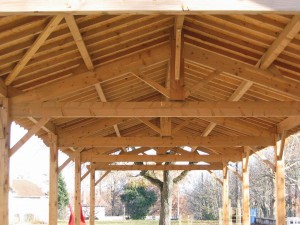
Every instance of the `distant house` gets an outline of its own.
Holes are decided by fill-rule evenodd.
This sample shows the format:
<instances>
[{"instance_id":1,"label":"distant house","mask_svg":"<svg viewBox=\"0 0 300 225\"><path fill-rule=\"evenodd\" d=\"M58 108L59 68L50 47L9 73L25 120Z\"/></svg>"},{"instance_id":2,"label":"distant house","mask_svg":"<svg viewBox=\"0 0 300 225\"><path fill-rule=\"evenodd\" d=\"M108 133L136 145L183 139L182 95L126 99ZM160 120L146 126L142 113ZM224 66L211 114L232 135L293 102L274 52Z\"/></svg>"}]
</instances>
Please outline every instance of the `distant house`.
<instances>
[{"instance_id":1,"label":"distant house","mask_svg":"<svg viewBox=\"0 0 300 225\"><path fill-rule=\"evenodd\" d=\"M44 222L48 222L48 213L49 203L47 195L35 184L30 181L21 179L11 181L9 197L10 221L13 223L20 223L36 221Z\"/></svg>"}]
</instances>

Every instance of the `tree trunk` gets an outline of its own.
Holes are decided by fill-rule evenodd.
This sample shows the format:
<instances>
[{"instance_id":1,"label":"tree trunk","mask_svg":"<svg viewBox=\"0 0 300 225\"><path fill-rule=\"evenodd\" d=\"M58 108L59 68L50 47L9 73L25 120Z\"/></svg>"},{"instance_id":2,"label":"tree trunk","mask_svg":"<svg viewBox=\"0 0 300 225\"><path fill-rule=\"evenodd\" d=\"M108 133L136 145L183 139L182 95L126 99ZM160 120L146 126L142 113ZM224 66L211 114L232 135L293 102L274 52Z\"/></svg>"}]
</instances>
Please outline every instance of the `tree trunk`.
<instances>
[{"instance_id":1,"label":"tree trunk","mask_svg":"<svg viewBox=\"0 0 300 225\"><path fill-rule=\"evenodd\" d=\"M171 219L172 203L172 199L173 181L170 171L164 171L163 174L164 181L163 184L161 191L161 205L160 216L159 225L170 225L171 223Z\"/></svg>"}]
</instances>

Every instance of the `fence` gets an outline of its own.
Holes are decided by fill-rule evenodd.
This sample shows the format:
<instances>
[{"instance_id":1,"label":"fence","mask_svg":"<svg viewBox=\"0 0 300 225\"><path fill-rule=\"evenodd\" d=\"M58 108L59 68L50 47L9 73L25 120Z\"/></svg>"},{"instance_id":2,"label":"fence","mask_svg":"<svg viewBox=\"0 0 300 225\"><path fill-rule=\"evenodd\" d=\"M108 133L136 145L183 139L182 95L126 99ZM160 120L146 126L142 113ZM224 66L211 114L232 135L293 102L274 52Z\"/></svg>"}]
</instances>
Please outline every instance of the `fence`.
<instances>
[{"instance_id":1,"label":"fence","mask_svg":"<svg viewBox=\"0 0 300 225\"><path fill-rule=\"evenodd\" d=\"M276 225L276 221L275 219L263 218L256 218L255 221L257 224L266 225Z\"/></svg>"}]
</instances>

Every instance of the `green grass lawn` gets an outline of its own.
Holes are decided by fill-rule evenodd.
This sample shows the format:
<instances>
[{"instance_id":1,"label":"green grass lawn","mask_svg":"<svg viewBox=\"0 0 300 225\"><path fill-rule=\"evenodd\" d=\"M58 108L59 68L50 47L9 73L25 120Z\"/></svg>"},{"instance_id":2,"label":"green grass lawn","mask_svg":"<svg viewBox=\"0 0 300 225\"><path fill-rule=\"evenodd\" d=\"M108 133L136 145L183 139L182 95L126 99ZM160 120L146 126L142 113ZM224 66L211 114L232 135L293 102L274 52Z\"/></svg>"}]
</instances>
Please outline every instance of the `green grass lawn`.
<instances>
[{"instance_id":1,"label":"green grass lawn","mask_svg":"<svg viewBox=\"0 0 300 225\"><path fill-rule=\"evenodd\" d=\"M96 221L95 224L98 225L98 224L105 225L127 225L158 225L158 221L156 220L127 220L123 221ZM210 222L204 221L193 221L192 223L186 220L181 221L181 225L216 225L219 223L216 221L208 221ZM59 221L58 225L67 225L68 221ZM174 225L179 225L179 222L177 221L171 221L171 224ZM87 220L87 224L89 224Z\"/></svg>"}]
</instances>

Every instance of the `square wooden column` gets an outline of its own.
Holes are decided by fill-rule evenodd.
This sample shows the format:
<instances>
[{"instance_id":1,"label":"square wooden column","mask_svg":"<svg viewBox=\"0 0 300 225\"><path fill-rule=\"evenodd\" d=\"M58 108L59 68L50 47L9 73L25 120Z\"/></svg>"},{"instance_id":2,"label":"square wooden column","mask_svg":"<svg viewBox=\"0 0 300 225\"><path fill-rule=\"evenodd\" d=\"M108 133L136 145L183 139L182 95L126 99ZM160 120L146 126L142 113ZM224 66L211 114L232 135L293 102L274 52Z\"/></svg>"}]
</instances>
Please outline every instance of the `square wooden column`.
<instances>
[{"instance_id":1,"label":"square wooden column","mask_svg":"<svg viewBox=\"0 0 300 225\"><path fill-rule=\"evenodd\" d=\"M92 165L91 163L90 180L90 218L89 216L90 225L94 225L95 223L95 169Z\"/></svg>"},{"instance_id":2,"label":"square wooden column","mask_svg":"<svg viewBox=\"0 0 300 225\"><path fill-rule=\"evenodd\" d=\"M225 163L223 163L223 225L229 225L229 190L228 177L228 173L227 162Z\"/></svg>"},{"instance_id":3,"label":"square wooden column","mask_svg":"<svg viewBox=\"0 0 300 225\"><path fill-rule=\"evenodd\" d=\"M244 149L242 161L242 203L243 207L242 216L243 225L250 225L250 209L249 202L250 198L249 187L249 171L248 167L249 161L250 149L246 147Z\"/></svg>"},{"instance_id":4,"label":"square wooden column","mask_svg":"<svg viewBox=\"0 0 300 225\"><path fill-rule=\"evenodd\" d=\"M75 221L75 225L80 225L81 202L81 156L80 151L76 151L74 155L75 167L75 200L74 205Z\"/></svg>"},{"instance_id":5,"label":"square wooden column","mask_svg":"<svg viewBox=\"0 0 300 225\"><path fill-rule=\"evenodd\" d=\"M9 212L8 208L9 190L9 152L10 130L10 122L8 114L9 116L8 110L9 112L8 99L6 98L2 98L1 100L2 106L0 110L0 217L1 225L8 225L9 223Z\"/></svg>"},{"instance_id":6,"label":"square wooden column","mask_svg":"<svg viewBox=\"0 0 300 225\"><path fill-rule=\"evenodd\" d=\"M57 225L58 213L58 153L57 140L57 136L51 133L47 136L49 136L50 157L49 178L49 225Z\"/></svg>"}]
</instances>

